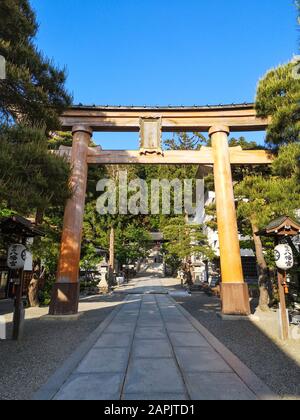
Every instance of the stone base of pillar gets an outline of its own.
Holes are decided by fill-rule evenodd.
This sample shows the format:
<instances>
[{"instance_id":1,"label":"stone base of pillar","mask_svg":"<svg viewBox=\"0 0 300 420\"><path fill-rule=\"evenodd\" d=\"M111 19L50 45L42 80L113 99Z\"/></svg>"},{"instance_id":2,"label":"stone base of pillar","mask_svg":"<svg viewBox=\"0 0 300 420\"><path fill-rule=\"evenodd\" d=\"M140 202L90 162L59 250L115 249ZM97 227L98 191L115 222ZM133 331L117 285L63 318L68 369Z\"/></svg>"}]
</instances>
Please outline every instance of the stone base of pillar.
<instances>
[{"instance_id":1,"label":"stone base of pillar","mask_svg":"<svg viewBox=\"0 0 300 420\"><path fill-rule=\"evenodd\" d=\"M248 285L245 283L223 283L221 286L222 311L223 315L249 315L251 314Z\"/></svg>"},{"instance_id":2,"label":"stone base of pillar","mask_svg":"<svg viewBox=\"0 0 300 420\"><path fill-rule=\"evenodd\" d=\"M78 313L78 307L80 287L80 283L56 283L53 287L52 293L52 297L49 311L49 315L54 316L67 316L74 315Z\"/></svg>"}]
</instances>

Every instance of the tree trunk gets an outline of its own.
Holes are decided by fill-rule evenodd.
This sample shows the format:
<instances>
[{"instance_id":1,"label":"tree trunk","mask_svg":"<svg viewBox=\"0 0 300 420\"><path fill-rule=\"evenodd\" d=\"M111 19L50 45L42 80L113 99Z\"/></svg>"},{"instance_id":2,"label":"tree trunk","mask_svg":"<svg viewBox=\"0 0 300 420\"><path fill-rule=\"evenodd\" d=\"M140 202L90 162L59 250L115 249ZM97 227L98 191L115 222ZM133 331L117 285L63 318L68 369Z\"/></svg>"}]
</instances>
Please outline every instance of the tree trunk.
<instances>
[{"instance_id":1,"label":"tree trunk","mask_svg":"<svg viewBox=\"0 0 300 420\"><path fill-rule=\"evenodd\" d=\"M33 262L33 274L32 279L29 285L28 296L29 303L31 307L38 307L40 306L39 297L39 293L41 285L41 275L42 269L40 260ZM43 209L37 209L35 220L35 224L38 228L43 222L44 213ZM35 238L34 241L40 240L39 239L39 238Z\"/></svg>"},{"instance_id":2,"label":"tree trunk","mask_svg":"<svg viewBox=\"0 0 300 420\"><path fill-rule=\"evenodd\" d=\"M255 234L259 230L255 223L251 222L252 229L253 233L253 238L255 246L255 250L256 254L259 283L260 296L259 299L259 306L260 310L266 312L270 310L269 306L270 302L270 289L271 291L270 282L269 270L268 268L263 251L263 247L262 242L260 237Z\"/></svg>"},{"instance_id":3,"label":"tree trunk","mask_svg":"<svg viewBox=\"0 0 300 420\"><path fill-rule=\"evenodd\" d=\"M113 272L115 268L115 234L114 227L111 227L110 238L110 248L109 252L110 256L109 260L109 264Z\"/></svg>"},{"instance_id":4,"label":"tree trunk","mask_svg":"<svg viewBox=\"0 0 300 420\"><path fill-rule=\"evenodd\" d=\"M29 285L28 296L30 307L38 307L40 306L39 297L38 299L39 290L39 286L40 282L38 276L35 274L34 274L31 281Z\"/></svg>"},{"instance_id":5,"label":"tree trunk","mask_svg":"<svg viewBox=\"0 0 300 420\"><path fill-rule=\"evenodd\" d=\"M109 256L109 271L108 275L109 279L109 285L111 288L114 284L114 280L115 262L115 231L113 225L111 228L110 237Z\"/></svg>"}]
</instances>

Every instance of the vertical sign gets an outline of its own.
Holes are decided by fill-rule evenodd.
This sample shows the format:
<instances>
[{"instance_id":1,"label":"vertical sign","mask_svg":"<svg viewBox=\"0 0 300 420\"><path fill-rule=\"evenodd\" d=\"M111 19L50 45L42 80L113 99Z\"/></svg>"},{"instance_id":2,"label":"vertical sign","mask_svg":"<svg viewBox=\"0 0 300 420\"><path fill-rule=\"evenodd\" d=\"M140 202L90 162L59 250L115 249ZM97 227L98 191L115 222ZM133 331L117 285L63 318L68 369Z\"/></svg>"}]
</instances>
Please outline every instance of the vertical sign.
<instances>
[{"instance_id":1,"label":"vertical sign","mask_svg":"<svg viewBox=\"0 0 300 420\"><path fill-rule=\"evenodd\" d=\"M0 316L0 340L6 340L6 320L4 316Z\"/></svg>"},{"instance_id":2,"label":"vertical sign","mask_svg":"<svg viewBox=\"0 0 300 420\"><path fill-rule=\"evenodd\" d=\"M9 247L7 261L8 268L12 270L18 270L23 269L25 264L26 258L26 249L24 245L20 244L14 244Z\"/></svg>"},{"instance_id":3,"label":"vertical sign","mask_svg":"<svg viewBox=\"0 0 300 420\"><path fill-rule=\"evenodd\" d=\"M0 80L5 80L6 78L6 61L4 57L0 55Z\"/></svg>"}]
</instances>

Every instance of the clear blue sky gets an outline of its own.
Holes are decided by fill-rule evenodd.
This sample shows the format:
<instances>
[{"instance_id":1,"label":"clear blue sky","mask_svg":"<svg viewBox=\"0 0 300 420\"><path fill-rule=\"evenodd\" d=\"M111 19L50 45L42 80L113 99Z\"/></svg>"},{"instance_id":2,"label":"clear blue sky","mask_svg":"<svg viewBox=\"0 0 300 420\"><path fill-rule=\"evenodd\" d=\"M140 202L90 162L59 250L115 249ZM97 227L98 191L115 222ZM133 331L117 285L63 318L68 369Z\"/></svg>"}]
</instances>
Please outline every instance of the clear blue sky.
<instances>
[{"instance_id":1,"label":"clear blue sky","mask_svg":"<svg viewBox=\"0 0 300 420\"><path fill-rule=\"evenodd\" d=\"M59 65L67 67L68 75L67 87L74 96L74 103L109 105L197 105L250 102L254 100L257 82L267 70L291 59L292 55L298 53L298 38L294 0L103 0L30 0L37 14L40 29L37 40L38 46ZM100 134L96 136L105 148L136 148L137 134ZM262 141L262 135L254 133L247 136Z\"/></svg>"}]
</instances>

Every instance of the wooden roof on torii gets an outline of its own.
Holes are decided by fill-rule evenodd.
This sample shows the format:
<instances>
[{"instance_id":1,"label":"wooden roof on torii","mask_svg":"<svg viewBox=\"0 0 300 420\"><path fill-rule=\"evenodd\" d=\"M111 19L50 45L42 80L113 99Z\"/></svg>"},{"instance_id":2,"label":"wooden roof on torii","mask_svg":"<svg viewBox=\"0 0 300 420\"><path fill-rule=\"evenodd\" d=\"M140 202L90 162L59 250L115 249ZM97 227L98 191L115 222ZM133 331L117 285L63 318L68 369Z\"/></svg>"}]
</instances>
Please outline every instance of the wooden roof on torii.
<instances>
[{"instance_id":1,"label":"wooden roof on torii","mask_svg":"<svg viewBox=\"0 0 300 420\"><path fill-rule=\"evenodd\" d=\"M213 106L171 107L173 106L164 107L106 106L87 106L81 105L73 106L64 112L61 118L62 128L65 130L71 130L74 125L79 124L89 125L95 131L126 132L138 132L140 129L140 118L159 117L162 119L162 132L182 132L186 131L203 132L208 131L213 125L224 125L229 127L231 132L246 131L264 131L269 124L269 120L258 117L253 103L246 103L244 104L220 105Z\"/></svg>"},{"instance_id":2,"label":"wooden roof on torii","mask_svg":"<svg viewBox=\"0 0 300 420\"><path fill-rule=\"evenodd\" d=\"M240 104L209 106L175 107L161 107L87 106L81 105L73 106L64 112L61 118L62 130L71 131L74 126L79 125L89 126L94 132L139 132L141 128L141 119L154 118L160 119L161 131L166 132L206 132L214 125L228 126L231 132L252 131L264 131L268 126L271 120L258 118L254 104ZM145 155L139 150L103 150L99 147L89 148L88 164L180 164L213 165L214 161L212 148L203 147L198 151L193 150L175 151L165 151L163 155L155 154ZM240 147L232 147L230 151L231 165L252 165L270 164L273 158L269 151L262 150L244 150ZM70 149L62 146L60 154L70 155Z\"/></svg>"}]
</instances>

